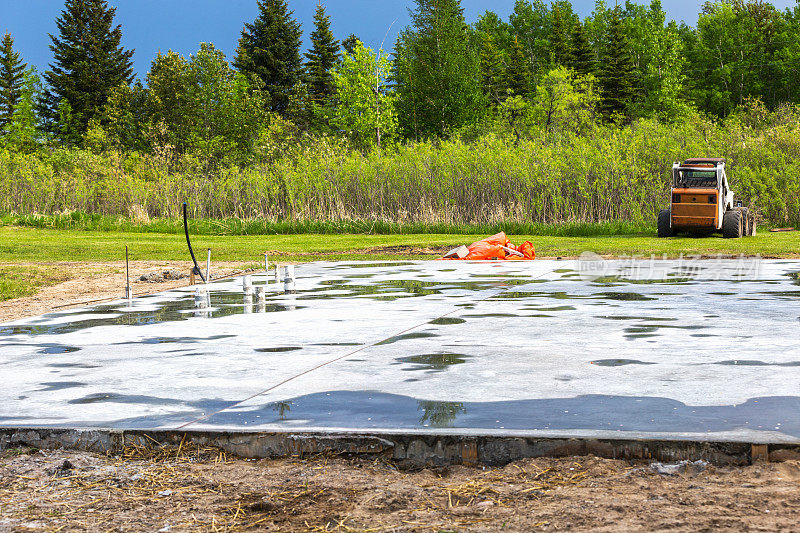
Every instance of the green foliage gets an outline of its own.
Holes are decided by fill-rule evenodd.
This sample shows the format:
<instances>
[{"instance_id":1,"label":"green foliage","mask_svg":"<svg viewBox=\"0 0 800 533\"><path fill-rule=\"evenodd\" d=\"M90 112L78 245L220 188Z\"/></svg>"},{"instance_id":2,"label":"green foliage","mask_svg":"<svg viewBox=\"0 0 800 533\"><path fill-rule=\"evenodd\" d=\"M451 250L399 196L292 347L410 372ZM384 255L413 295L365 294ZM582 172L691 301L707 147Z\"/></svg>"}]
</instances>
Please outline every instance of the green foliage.
<instances>
[{"instance_id":1,"label":"green foliage","mask_svg":"<svg viewBox=\"0 0 800 533\"><path fill-rule=\"evenodd\" d=\"M343 150L335 141L322 138L288 148L275 147L270 161L242 166L223 164L211 168L195 157L181 156L168 168L154 155L60 149L23 154L15 150L0 149L0 213L53 214L69 210L109 215L147 212L149 217L178 218L182 199L188 201L199 218L231 218L328 223L367 221L374 223L475 225L622 221L651 226L657 213L669 203L671 166L674 161L697 155L718 155L728 158L730 182L738 198L757 212L761 222L781 226L800 225L800 110L789 106L772 113L756 101L720 124L696 114L666 125L653 119L639 119L626 126L596 125L587 134L574 131L568 114L548 132L541 125L540 103L533 105L516 96L504 102L501 111L516 102L522 105L518 139L500 132L487 134L474 142L446 140L402 144L388 150L363 152ZM563 84L563 68L547 77ZM283 128L274 135L288 135Z\"/></svg>"},{"instance_id":2,"label":"green foliage","mask_svg":"<svg viewBox=\"0 0 800 533\"><path fill-rule=\"evenodd\" d=\"M493 105L497 105L503 101L507 95L508 88L506 80L506 67L502 55L496 46L493 38L491 34L485 34L481 48L480 63L483 81L483 90L488 102Z\"/></svg>"},{"instance_id":3,"label":"green foliage","mask_svg":"<svg viewBox=\"0 0 800 533\"><path fill-rule=\"evenodd\" d=\"M340 63L332 72L335 95L319 112L334 130L341 131L356 149L367 151L377 146L391 144L396 141L398 133L398 120L395 106L397 98L396 94L387 91L387 80L393 69L392 63L380 50L377 59L372 51L358 42L355 46L352 54L346 53L342 56Z\"/></svg>"},{"instance_id":4,"label":"green foliage","mask_svg":"<svg viewBox=\"0 0 800 533\"><path fill-rule=\"evenodd\" d=\"M571 53L568 59L568 66L581 76L586 76L590 74L596 74L597 68L597 63L595 54L589 41L585 25L578 20L574 25L571 35Z\"/></svg>"},{"instance_id":5,"label":"green foliage","mask_svg":"<svg viewBox=\"0 0 800 533\"><path fill-rule=\"evenodd\" d=\"M573 71L564 67L560 67L545 75L537 88L533 111L536 122L550 132L561 132L568 131L580 134L592 130L595 126L600 99L595 89L595 78L590 74L586 76L576 76Z\"/></svg>"},{"instance_id":6,"label":"green foliage","mask_svg":"<svg viewBox=\"0 0 800 533\"><path fill-rule=\"evenodd\" d=\"M125 50L121 45L122 30L120 25L114 26L115 8L109 6L106 0L66 0L64 10L56 21L58 36L50 35L54 61L44 76L49 88L45 95L49 119L58 118L58 125L54 129L62 142L77 143L87 128L90 121L99 115L113 89L123 84L130 84L133 78L132 59L133 51Z\"/></svg>"},{"instance_id":7,"label":"green foliage","mask_svg":"<svg viewBox=\"0 0 800 533\"><path fill-rule=\"evenodd\" d=\"M617 116L626 116L634 98L634 66L628 40L624 30L621 14L621 10L618 8L613 11L608 28L608 41L599 77L602 90L602 108L605 116L612 119Z\"/></svg>"},{"instance_id":8,"label":"green foliage","mask_svg":"<svg viewBox=\"0 0 800 533\"><path fill-rule=\"evenodd\" d=\"M512 42L507 71L506 73L508 88L511 94L521 96L527 95L530 91L531 87L531 76L524 50L518 38L516 36Z\"/></svg>"},{"instance_id":9,"label":"green foliage","mask_svg":"<svg viewBox=\"0 0 800 533\"><path fill-rule=\"evenodd\" d=\"M257 156L257 144L262 135L268 119L264 95L257 89L253 89L243 74L237 73L231 68L223 53L211 44L201 43L200 50L188 60L171 51L156 57L147 76L147 88L137 83L133 87L121 86L112 92L104 113L103 127L108 136L108 143L102 142L104 133L95 128L90 131L93 144L154 153L163 163L170 164L181 154L192 154L211 164L224 160L241 163Z\"/></svg>"},{"instance_id":10,"label":"green foliage","mask_svg":"<svg viewBox=\"0 0 800 533\"><path fill-rule=\"evenodd\" d=\"M285 116L289 105L289 94L302 77L302 66L300 52L302 33L300 23L293 18L293 12L289 10L286 0L258 0L259 15L253 23L246 23L241 35L234 62L235 68L247 75L260 79L269 97L269 109Z\"/></svg>"},{"instance_id":11,"label":"green foliage","mask_svg":"<svg viewBox=\"0 0 800 533\"><path fill-rule=\"evenodd\" d=\"M14 111L22 96L22 90L27 64L23 62L18 52L14 51L14 40L10 34L6 32L0 45L0 132L4 132L11 122Z\"/></svg>"},{"instance_id":12,"label":"green foliage","mask_svg":"<svg viewBox=\"0 0 800 533\"><path fill-rule=\"evenodd\" d=\"M36 113L36 107L42 91L40 79L33 68L27 68L23 74L23 81L19 91L18 101L13 110L12 118L6 129L6 134L1 141L8 147L24 153L29 153L36 150L41 138L38 117Z\"/></svg>"},{"instance_id":13,"label":"green foliage","mask_svg":"<svg viewBox=\"0 0 800 533\"><path fill-rule=\"evenodd\" d=\"M395 79L402 129L407 137L424 138L443 135L450 131L458 129L476 119L484 107L480 79L480 62L477 51L470 43L470 36L459 0L416 0L416 8L411 14L412 26L401 32L395 50Z\"/></svg>"},{"instance_id":14,"label":"green foliage","mask_svg":"<svg viewBox=\"0 0 800 533\"><path fill-rule=\"evenodd\" d=\"M552 62L555 65L559 65L564 66L568 65L573 53L570 35L570 30L574 23L571 3L568 1L560 0L553 3L552 14L552 22L550 40L550 47Z\"/></svg>"},{"instance_id":15,"label":"green foliage","mask_svg":"<svg viewBox=\"0 0 800 533\"><path fill-rule=\"evenodd\" d=\"M342 49L348 54L352 55L355 49L357 43L362 43L361 39L360 39L354 34L350 34L346 39L342 41Z\"/></svg>"},{"instance_id":16,"label":"green foliage","mask_svg":"<svg viewBox=\"0 0 800 533\"><path fill-rule=\"evenodd\" d=\"M533 80L537 81L536 75L547 70L551 63L550 50L550 43L552 27L552 15L546 3L541 0L517 0L513 11L510 17L510 23L517 38L525 51L528 63Z\"/></svg>"},{"instance_id":17,"label":"green foliage","mask_svg":"<svg viewBox=\"0 0 800 533\"><path fill-rule=\"evenodd\" d=\"M340 46L330 29L330 18L325 12L324 6L319 3L314 17L315 29L311 36L311 48L306 54L305 77L309 87L309 93L316 103L322 102L331 97L334 91L331 70L339 60Z\"/></svg>"}]
</instances>

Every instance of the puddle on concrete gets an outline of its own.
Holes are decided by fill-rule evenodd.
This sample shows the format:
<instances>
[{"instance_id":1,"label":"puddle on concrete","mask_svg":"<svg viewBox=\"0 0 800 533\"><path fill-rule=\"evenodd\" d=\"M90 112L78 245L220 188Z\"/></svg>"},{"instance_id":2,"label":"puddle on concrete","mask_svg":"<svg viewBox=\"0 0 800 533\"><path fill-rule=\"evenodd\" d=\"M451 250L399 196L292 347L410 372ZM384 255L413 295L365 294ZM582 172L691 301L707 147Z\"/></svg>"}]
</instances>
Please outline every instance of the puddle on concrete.
<instances>
[{"instance_id":1,"label":"puddle on concrete","mask_svg":"<svg viewBox=\"0 0 800 533\"><path fill-rule=\"evenodd\" d=\"M461 315L467 318L518 318L524 315L504 313L485 313L483 314L467 314Z\"/></svg>"},{"instance_id":2,"label":"puddle on concrete","mask_svg":"<svg viewBox=\"0 0 800 533\"><path fill-rule=\"evenodd\" d=\"M86 369L97 368L101 368L101 366L87 363L52 363L47 365L48 367L57 368L77 368Z\"/></svg>"},{"instance_id":3,"label":"puddle on concrete","mask_svg":"<svg viewBox=\"0 0 800 533\"><path fill-rule=\"evenodd\" d=\"M414 371L441 372L452 366L464 363L471 357L463 354L441 353L434 353L397 358L395 365L411 365L403 368L404 371Z\"/></svg>"},{"instance_id":4,"label":"puddle on concrete","mask_svg":"<svg viewBox=\"0 0 800 533\"><path fill-rule=\"evenodd\" d=\"M39 384L45 387L37 390L37 392L53 391L64 390L64 389L82 387L87 385L87 383L81 382L46 382Z\"/></svg>"},{"instance_id":5,"label":"puddle on concrete","mask_svg":"<svg viewBox=\"0 0 800 533\"><path fill-rule=\"evenodd\" d=\"M378 346L391 344L402 341L407 340L430 338L438 337L438 335L431 333L426 333L423 332L419 333L411 333L395 336L380 342L376 344Z\"/></svg>"},{"instance_id":6,"label":"puddle on concrete","mask_svg":"<svg viewBox=\"0 0 800 533\"><path fill-rule=\"evenodd\" d=\"M346 342L339 342L337 343L318 343L312 344L312 346L329 347L334 347L343 346L347 347L362 346L362 343Z\"/></svg>"},{"instance_id":7,"label":"puddle on concrete","mask_svg":"<svg viewBox=\"0 0 800 533\"><path fill-rule=\"evenodd\" d=\"M52 355L69 353L73 353L81 350L81 348L76 347L72 346L52 345L47 345L36 353L43 354L48 354Z\"/></svg>"},{"instance_id":8,"label":"puddle on concrete","mask_svg":"<svg viewBox=\"0 0 800 533\"><path fill-rule=\"evenodd\" d=\"M261 425L277 428L296 429L306 427L321 427L361 429L467 428L473 430L574 430L682 433L700 433L732 431L744 428L771 430L777 427L784 434L800 438L800 397L789 396L753 398L736 405L688 405L671 399L655 397L592 395L562 398L480 402L435 401L372 391L330 391L293 398L251 407L238 407L215 414L206 421L206 425L228 428L252 428ZM281 416L281 405L289 405L291 410L284 409Z\"/></svg>"},{"instance_id":9,"label":"puddle on concrete","mask_svg":"<svg viewBox=\"0 0 800 533\"><path fill-rule=\"evenodd\" d=\"M431 321L430 320L429 324L436 325L455 325L462 324L466 323L466 320L459 318L442 317Z\"/></svg>"},{"instance_id":10,"label":"puddle on concrete","mask_svg":"<svg viewBox=\"0 0 800 533\"><path fill-rule=\"evenodd\" d=\"M302 347L274 347L270 348L265 348L255 349L256 352L263 353L278 353L291 352L295 351L302 350Z\"/></svg>"},{"instance_id":11,"label":"puddle on concrete","mask_svg":"<svg viewBox=\"0 0 800 533\"><path fill-rule=\"evenodd\" d=\"M800 367L800 361L787 362L783 363L771 363L755 360L728 360L712 363L716 365L733 366L766 366L789 367Z\"/></svg>"},{"instance_id":12,"label":"puddle on concrete","mask_svg":"<svg viewBox=\"0 0 800 533\"><path fill-rule=\"evenodd\" d=\"M591 364L594 365L604 367L616 367L632 365L655 365L656 363L642 361L629 359L606 359L604 360L591 361Z\"/></svg>"}]
</instances>

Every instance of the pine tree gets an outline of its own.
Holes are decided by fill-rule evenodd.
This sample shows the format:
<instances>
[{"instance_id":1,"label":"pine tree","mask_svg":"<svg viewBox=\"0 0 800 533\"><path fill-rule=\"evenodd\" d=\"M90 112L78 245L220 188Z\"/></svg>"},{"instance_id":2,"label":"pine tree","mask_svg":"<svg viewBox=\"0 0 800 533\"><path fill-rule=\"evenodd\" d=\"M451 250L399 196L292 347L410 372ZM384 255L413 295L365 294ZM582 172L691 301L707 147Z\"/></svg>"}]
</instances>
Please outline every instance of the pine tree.
<instances>
[{"instance_id":1,"label":"pine tree","mask_svg":"<svg viewBox=\"0 0 800 533\"><path fill-rule=\"evenodd\" d=\"M20 102L22 87L25 80L25 71L27 64L23 63L18 52L13 51L14 40L10 34L6 33L0 46L0 130L6 129L11 122L15 108Z\"/></svg>"},{"instance_id":2,"label":"pine tree","mask_svg":"<svg viewBox=\"0 0 800 533\"><path fill-rule=\"evenodd\" d=\"M588 37L584 24L577 20L574 26L571 37L572 41L571 53L569 59L569 66L579 75L584 76L596 73L596 64L595 55Z\"/></svg>"},{"instance_id":3,"label":"pine tree","mask_svg":"<svg viewBox=\"0 0 800 533\"><path fill-rule=\"evenodd\" d=\"M54 55L54 62L44 76L49 86L45 98L49 119L57 119L66 102L70 111L72 135L84 134L89 122L100 115L111 91L118 86L130 84L133 79L132 50L125 50L121 45L122 30L120 25L113 26L116 9L109 6L106 0L66 0L64 10L56 21L58 36L50 35L52 42L50 48Z\"/></svg>"},{"instance_id":4,"label":"pine tree","mask_svg":"<svg viewBox=\"0 0 800 533\"><path fill-rule=\"evenodd\" d=\"M480 57L480 63L483 82L483 87L484 93L491 104L496 105L502 103L506 96L505 67L502 55L495 44L493 37L489 34L486 34L483 39Z\"/></svg>"},{"instance_id":5,"label":"pine tree","mask_svg":"<svg viewBox=\"0 0 800 533\"><path fill-rule=\"evenodd\" d=\"M358 44L363 42L354 34L349 35L342 43L342 47L346 53L352 56L357 47Z\"/></svg>"},{"instance_id":6,"label":"pine tree","mask_svg":"<svg viewBox=\"0 0 800 533\"><path fill-rule=\"evenodd\" d=\"M556 66L566 65L571 54L571 44L569 38L568 22L567 17L568 16L560 2L553 5L552 18L552 27L550 40L551 46L551 54L553 62Z\"/></svg>"},{"instance_id":7,"label":"pine tree","mask_svg":"<svg viewBox=\"0 0 800 533\"><path fill-rule=\"evenodd\" d=\"M253 23L246 23L242 32L233 66L243 74L259 77L270 97L270 109L285 115L289 102L289 97L295 85L301 80L302 70L300 51L302 35L300 23L293 18L293 12L289 10L286 0L258 0L259 15Z\"/></svg>"},{"instance_id":8,"label":"pine tree","mask_svg":"<svg viewBox=\"0 0 800 533\"><path fill-rule=\"evenodd\" d=\"M599 75L602 93L602 109L607 118L611 118L616 114L625 115L635 96L634 79L635 68L630 51L630 47L623 24L619 6L613 11L608 30L608 42L604 57L604 61Z\"/></svg>"},{"instance_id":9,"label":"pine tree","mask_svg":"<svg viewBox=\"0 0 800 533\"><path fill-rule=\"evenodd\" d=\"M508 67L506 77L509 89L514 95L523 96L529 92L531 81L531 74L528 59L524 49L520 43L518 38L515 37L512 44Z\"/></svg>"},{"instance_id":10,"label":"pine tree","mask_svg":"<svg viewBox=\"0 0 800 533\"><path fill-rule=\"evenodd\" d=\"M395 47L395 67L394 80L398 96L398 108L402 127L408 137L427 137L444 135L449 131L461 128L481 115L486 107L482 90L479 51L471 44L469 29L465 21L460 0L416 0L416 9L411 12L412 26L402 31Z\"/></svg>"},{"instance_id":11,"label":"pine tree","mask_svg":"<svg viewBox=\"0 0 800 533\"><path fill-rule=\"evenodd\" d=\"M314 17L315 29L311 36L311 48L305 55L306 60L305 70L306 80L309 85L309 94L315 101L323 101L334 93L331 69L339 62L340 51L340 45L333 35L330 28L330 18L325 12L324 6L319 3Z\"/></svg>"}]
</instances>

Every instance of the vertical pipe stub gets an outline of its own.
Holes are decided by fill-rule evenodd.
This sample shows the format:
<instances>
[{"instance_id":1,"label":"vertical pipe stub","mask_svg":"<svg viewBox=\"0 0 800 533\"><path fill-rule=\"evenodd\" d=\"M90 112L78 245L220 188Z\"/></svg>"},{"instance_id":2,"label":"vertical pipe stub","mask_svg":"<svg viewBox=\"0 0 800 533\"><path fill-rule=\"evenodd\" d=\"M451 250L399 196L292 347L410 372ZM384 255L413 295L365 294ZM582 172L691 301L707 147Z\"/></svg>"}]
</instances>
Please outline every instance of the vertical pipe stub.
<instances>
[{"instance_id":1,"label":"vertical pipe stub","mask_svg":"<svg viewBox=\"0 0 800 533\"><path fill-rule=\"evenodd\" d=\"M287 265L284 269L284 288L285 292L293 292L295 289L295 269L294 265Z\"/></svg>"},{"instance_id":2,"label":"vertical pipe stub","mask_svg":"<svg viewBox=\"0 0 800 533\"><path fill-rule=\"evenodd\" d=\"M242 278L243 290L246 293L252 294L253 288L251 275L247 275Z\"/></svg>"},{"instance_id":3,"label":"vertical pipe stub","mask_svg":"<svg viewBox=\"0 0 800 533\"><path fill-rule=\"evenodd\" d=\"M281 282L281 278L280 265L276 264L276 266L274 274L274 281L277 285Z\"/></svg>"}]
</instances>

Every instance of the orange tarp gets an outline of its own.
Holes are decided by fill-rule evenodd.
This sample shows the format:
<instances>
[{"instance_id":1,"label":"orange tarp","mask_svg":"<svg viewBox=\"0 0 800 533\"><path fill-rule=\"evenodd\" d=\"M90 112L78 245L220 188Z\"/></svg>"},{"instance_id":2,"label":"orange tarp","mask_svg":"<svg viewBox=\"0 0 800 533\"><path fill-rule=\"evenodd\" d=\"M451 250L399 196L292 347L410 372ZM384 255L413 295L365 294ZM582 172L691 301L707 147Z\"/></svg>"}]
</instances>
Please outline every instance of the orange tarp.
<instances>
[{"instance_id":1,"label":"orange tarp","mask_svg":"<svg viewBox=\"0 0 800 533\"><path fill-rule=\"evenodd\" d=\"M518 247L511 243L504 232L495 235L476 242L468 247L469 253L463 260L535 260L536 256L534 245L530 242L526 241ZM523 255L521 257L513 252L515 251ZM506 248L512 250L507 252Z\"/></svg>"}]
</instances>

